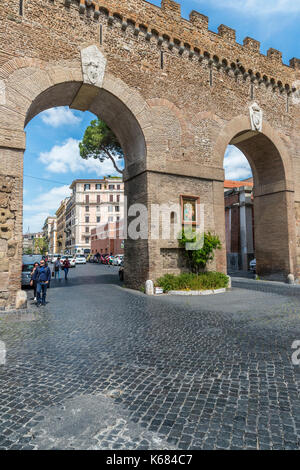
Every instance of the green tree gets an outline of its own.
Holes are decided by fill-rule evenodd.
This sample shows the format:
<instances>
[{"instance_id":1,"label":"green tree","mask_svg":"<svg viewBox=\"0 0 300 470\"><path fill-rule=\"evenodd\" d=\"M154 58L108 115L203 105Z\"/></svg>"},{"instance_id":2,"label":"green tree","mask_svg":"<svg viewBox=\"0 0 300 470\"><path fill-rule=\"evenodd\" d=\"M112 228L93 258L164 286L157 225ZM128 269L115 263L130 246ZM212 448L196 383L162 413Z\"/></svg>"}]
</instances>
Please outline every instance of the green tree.
<instances>
[{"instance_id":1,"label":"green tree","mask_svg":"<svg viewBox=\"0 0 300 470\"><path fill-rule=\"evenodd\" d=\"M83 159L87 159L92 158L97 159L102 163L106 158L111 160L116 171L123 175L123 170L117 166L116 161L124 158L124 153L117 138L110 128L106 124L105 122L100 119L92 120L90 124L86 129L82 141L79 143L80 155Z\"/></svg>"},{"instance_id":2,"label":"green tree","mask_svg":"<svg viewBox=\"0 0 300 470\"><path fill-rule=\"evenodd\" d=\"M24 254L29 255L33 254L33 249L31 248L27 248L24 252Z\"/></svg>"},{"instance_id":3,"label":"green tree","mask_svg":"<svg viewBox=\"0 0 300 470\"><path fill-rule=\"evenodd\" d=\"M45 239L44 237L40 238L36 238L34 243L35 253L37 254L44 255L47 253L48 249L48 244Z\"/></svg>"},{"instance_id":4,"label":"green tree","mask_svg":"<svg viewBox=\"0 0 300 470\"><path fill-rule=\"evenodd\" d=\"M181 238L179 240L179 244L184 250L184 255L187 259L189 264L192 271L198 273L206 268L208 262L214 260L214 254L216 249L221 249L222 245L218 236L214 235L210 232L204 233L199 233L191 228L189 229L182 230ZM194 246L193 249L188 250L186 245L193 242Z\"/></svg>"}]
</instances>

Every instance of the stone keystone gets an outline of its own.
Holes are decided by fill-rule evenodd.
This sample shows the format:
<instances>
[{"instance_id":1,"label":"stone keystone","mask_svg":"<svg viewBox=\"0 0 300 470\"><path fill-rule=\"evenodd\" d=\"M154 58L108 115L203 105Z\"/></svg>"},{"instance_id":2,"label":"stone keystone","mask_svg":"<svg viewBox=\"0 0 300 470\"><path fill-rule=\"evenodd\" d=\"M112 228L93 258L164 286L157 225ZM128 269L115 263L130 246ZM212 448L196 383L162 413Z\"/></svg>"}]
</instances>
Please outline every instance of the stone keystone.
<instances>
[{"instance_id":1,"label":"stone keystone","mask_svg":"<svg viewBox=\"0 0 300 470\"><path fill-rule=\"evenodd\" d=\"M105 57L99 50L96 45L92 45L82 50L81 51L81 56L83 75L83 80L85 84L90 84L101 88L102 87L107 61Z\"/></svg>"}]
</instances>

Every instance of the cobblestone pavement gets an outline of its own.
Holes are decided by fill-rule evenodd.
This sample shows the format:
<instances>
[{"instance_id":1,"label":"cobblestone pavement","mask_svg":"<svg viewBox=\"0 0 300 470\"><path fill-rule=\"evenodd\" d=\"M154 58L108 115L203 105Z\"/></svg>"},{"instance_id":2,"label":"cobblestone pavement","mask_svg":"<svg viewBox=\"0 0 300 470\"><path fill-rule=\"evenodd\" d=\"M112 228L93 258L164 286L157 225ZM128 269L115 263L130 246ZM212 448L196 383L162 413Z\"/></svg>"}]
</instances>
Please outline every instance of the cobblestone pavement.
<instances>
[{"instance_id":1,"label":"cobblestone pavement","mask_svg":"<svg viewBox=\"0 0 300 470\"><path fill-rule=\"evenodd\" d=\"M0 449L276 449L298 449L300 440L300 404L299 399L300 367L291 363L292 343L300 337L300 297L240 289L208 297L150 297L122 288L117 281L116 268L88 264L72 270L68 284L63 281L52 283L46 307L23 316L0 314L0 340L4 342L7 350L6 363L0 366Z\"/></svg>"}]
</instances>

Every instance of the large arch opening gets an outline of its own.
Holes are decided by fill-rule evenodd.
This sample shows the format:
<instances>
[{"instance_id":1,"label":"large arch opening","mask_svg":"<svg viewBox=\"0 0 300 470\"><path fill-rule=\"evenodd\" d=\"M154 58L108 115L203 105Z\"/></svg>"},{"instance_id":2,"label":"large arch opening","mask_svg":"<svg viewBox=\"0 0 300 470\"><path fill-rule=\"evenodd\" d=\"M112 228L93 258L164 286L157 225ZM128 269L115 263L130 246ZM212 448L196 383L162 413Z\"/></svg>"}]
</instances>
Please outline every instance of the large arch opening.
<instances>
[{"instance_id":1,"label":"large arch opening","mask_svg":"<svg viewBox=\"0 0 300 470\"><path fill-rule=\"evenodd\" d=\"M143 132L135 116L119 97L106 90L89 85L84 85L80 82L64 82L47 89L35 98L28 110L25 121L25 128L34 118L44 111L61 107L66 107L72 110L88 111L105 122L116 135L124 153L124 171L123 175L124 193L127 199L127 204L130 205L136 201L146 204L146 195L143 185L137 184L135 180L135 175L146 166L146 146ZM146 277L148 266L147 260L137 267L135 261L141 250L147 253L146 246L147 240L141 240L137 243L125 239L124 249L125 253L126 281L133 286ZM95 205L94 196L87 195L89 202ZM126 226L124 216L124 203L121 216ZM90 214L85 214L86 218L91 222ZM94 220L96 228L98 216ZM119 237L119 232L115 232Z\"/></svg>"},{"instance_id":2,"label":"large arch opening","mask_svg":"<svg viewBox=\"0 0 300 470\"><path fill-rule=\"evenodd\" d=\"M242 181L237 181L235 198L232 205L236 218L232 220L232 213L226 209L226 198L225 196L225 206L226 242L228 247L228 224L238 224L238 240L240 253L239 268L245 271L250 269L249 262L253 257L256 261L256 266L252 263L252 267L260 277L276 280L286 280L288 274L293 273L294 267L293 225L293 189L288 178L289 168L280 151L271 138L262 132L247 130L239 131L229 140L228 144L238 149L248 160L252 175ZM227 266L231 263L227 255ZM253 229L253 234L249 233Z\"/></svg>"},{"instance_id":3,"label":"large arch opening","mask_svg":"<svg viewBox=\"0 0 300 470\"><path fill-rule=\"evenodd\" d=\"M25 127L32 118L38 114L50 108L61 106L65 106L82 111L89 111L98 117L104 120L113 131L119 140L125 155L125 165L128 172L130 172L130 166L146 160L146 148L145 139L141 128L136 118L124 103L120 99L104 89L100 89L91 85L84 85L80 82L65 82L49 88L40 94L32 103L27 113L25 121Z\"/></svg>"}]
</instances>

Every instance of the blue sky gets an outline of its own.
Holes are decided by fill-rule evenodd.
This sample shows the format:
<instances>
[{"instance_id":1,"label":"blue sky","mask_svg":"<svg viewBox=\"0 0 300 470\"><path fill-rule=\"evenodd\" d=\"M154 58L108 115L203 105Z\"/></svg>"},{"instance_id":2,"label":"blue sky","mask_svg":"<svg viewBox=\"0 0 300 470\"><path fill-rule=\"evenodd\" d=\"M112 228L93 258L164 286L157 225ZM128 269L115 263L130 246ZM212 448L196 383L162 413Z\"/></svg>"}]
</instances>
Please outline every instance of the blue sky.
<instances>
[{"instance_id":1,"label":"blue sky","mask_svg":"<svg viewBox=\"0 0 300 470\"><path fill-rule=\"evenodd\" d=\"M111 163L107 161L101 165L95 160L84 161L79 157L78 143L81 139L87 126L94 117L92 114L71 110L67 108L56 108L42 113L34 118L26 127L27 137L27 148L24 159L24 232L40 230L46 217L55 213L60 201L69 194L69 185L75 178L93 178L115 173ZM210 30L217 31L217 27L222 23L236 29L238 42L242 43L244 37L250 36L262 42L261 52L265 53L270 46L282 51L284 63L288 63L289 59L293 57L300 57L300 36L299 31L300 9L300 1L276 0L181 0L182 14L187 19L190 11L196 10L208 16L210 20L209 25ZM247 159L233 146L227 150L224 163L227 179L243 179L251 175ZM150 2L160 6L160 0L154 0Z\"/></svg>"}]
</instances>

